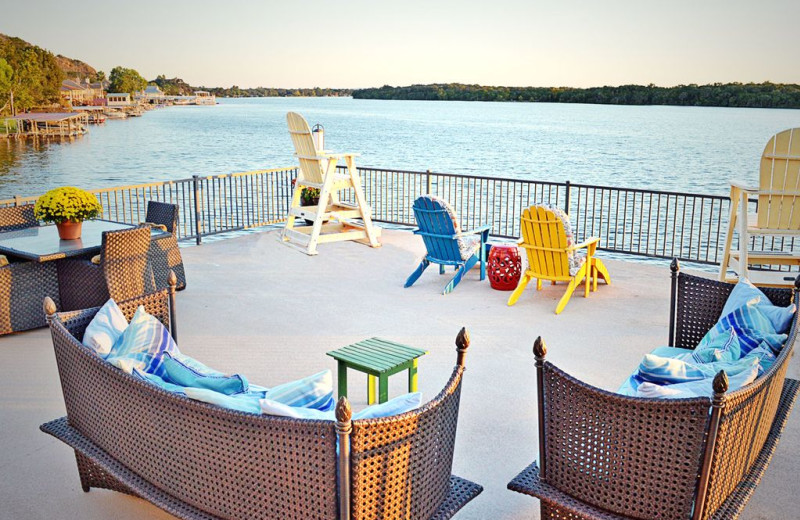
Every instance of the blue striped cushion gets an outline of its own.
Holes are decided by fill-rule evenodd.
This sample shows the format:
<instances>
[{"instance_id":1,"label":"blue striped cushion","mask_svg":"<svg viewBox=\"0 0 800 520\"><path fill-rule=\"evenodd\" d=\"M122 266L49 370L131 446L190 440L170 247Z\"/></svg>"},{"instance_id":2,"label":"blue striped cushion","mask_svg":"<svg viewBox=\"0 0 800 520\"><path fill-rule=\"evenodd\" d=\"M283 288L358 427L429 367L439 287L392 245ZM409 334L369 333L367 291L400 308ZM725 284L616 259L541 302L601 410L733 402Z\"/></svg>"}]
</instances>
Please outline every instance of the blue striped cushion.
<instances>
[{"instance_id":1,"label":"blue striped cushion","mask_svg":"<svg viewBox=\"0 0 800 520\"><path fill-rule=\"evenodd\" d=\"M332 381L332 375L330 370L326 370L305 378L273 387L266 392L265 399L295 407L303 407L325 411L334 409Z\"/></svg>"},{"instance_id":2,"label":"blue striped cushion","mask_svg":"<svg viewBox=\"0 0 800 520\"><path fill-rule=\"evenodd\" d=\"M128 373L132 373L134 368L164 378L163 359L164 352L177 352L177 347L168 331L157 319L146 312L143 306L139 306L130 323L122 335L118 338L105 360Z\"/></svg>"},{"instance_id":3,"label":"blue striped cushion","mask_svg":"<svg viewBox=\"0 0 800 520\"><path fill-rule=\"evenodd\" d=\"M204 388L228 395L247 393L249 388L248 380L240 374L226 375L210 368L195 359L177 352L163 354L163 367L165 374L165 379L169 382L184 387Z\"/></svg>"}]
</instances>

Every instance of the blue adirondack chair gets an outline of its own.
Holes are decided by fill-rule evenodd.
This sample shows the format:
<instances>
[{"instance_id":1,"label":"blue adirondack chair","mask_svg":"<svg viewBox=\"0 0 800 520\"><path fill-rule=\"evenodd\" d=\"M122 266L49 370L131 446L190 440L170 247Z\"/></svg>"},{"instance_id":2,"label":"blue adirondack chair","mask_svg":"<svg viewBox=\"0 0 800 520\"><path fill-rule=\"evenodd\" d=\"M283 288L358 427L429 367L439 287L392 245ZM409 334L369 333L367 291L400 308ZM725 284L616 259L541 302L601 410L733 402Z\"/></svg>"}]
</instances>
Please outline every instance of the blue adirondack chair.
<instances>
[{"instance_id":1,"label":"blue adirondack chair","mask_svg":"<svg viewBox=\"0 0 800 520\"><path fill-rule=\"evenodd\" d=\"M431 195L425 195L416 199L412 207L419 228L413 232L422 237L427 249L427 254L414 272L409 276L404 287L410 287L431 263L439 264L440 274L444 274L445 266L453 265L457 272L444 289L442 295L452 291L470 269L480 262L480 279L484 281L486 273L486 244L491 226L485 225L469 231L462 232L455 212L445 200Z\"/></svg>"}]
</instances>

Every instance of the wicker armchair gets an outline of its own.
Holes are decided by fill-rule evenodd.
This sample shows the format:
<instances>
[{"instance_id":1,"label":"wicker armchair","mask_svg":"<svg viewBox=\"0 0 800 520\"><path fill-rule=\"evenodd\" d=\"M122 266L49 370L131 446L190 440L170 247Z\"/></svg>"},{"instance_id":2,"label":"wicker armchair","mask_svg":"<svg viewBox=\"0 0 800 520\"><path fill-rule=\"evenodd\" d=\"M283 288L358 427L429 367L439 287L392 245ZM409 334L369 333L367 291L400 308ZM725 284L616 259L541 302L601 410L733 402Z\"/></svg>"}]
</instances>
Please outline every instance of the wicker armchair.
<instances>
[{"instance_id":1,"label":"wicker armchair","mask_svg":"<svg viewBox=\"0 0 800 520\"><path fill-rule=\"evenodd\" d=\"M62 307L66 310L73 310L101 306L110 298L121 301L154 291L154 282L152 268L149 262L149 254L151 230L149 226L141 226L136 228L103 233L100 263L96 264L86 259L66 259L58 262L59 289Z\"/></svg>"},{"instance_id":2,"label":"wicker armchair","mask_svg":"<svg viewBox=\"0 0 800 520\"><path fill-rule=\"evenodd\" d=\"M41 301L45 296L54 295L58 299L58 283L55 263L51 262L40 263L28 261L22 261L0 255L5 261L0 260L0 323L0 335L46 326L46 322L41 311ZM39 226L39 221L34 217L34 205L0 208L0 231L16 231Z\"/></svg>"},{"instance_id":3,"label":"wicker armchair","mask_svg":"<svg viewBox=\"0 0 800 520\"><path fill-rule=\"evenodd\" d=\"M56 313L54 304L45 302L68 416L42 425L41 429L75 449L82 489L107 488L140 497L180 518L209 520L219 518L276 518L446 520L483 490L479 485L451 475L461 384L468 341L464 331L458 336L458 362L440 395L419 409L394 417L352 421L347 398L341 398L337 406L337 421L307 420L235 412L164 391L112 367L80 344L80 339L97 309ZM163 291L119 303L124 314L130 318L140 303L167 326L174 325L174 301Z\"/></svg>"},{"instance_id":4,"label":"wicker armchair","mask_svg":"<svg viewBox=\"0 0 800 520\"><path fill-rule=\"evenodd\" d=\"M753 383L727 394L727 378L723 371L714 379L714 398L654 399L622 396L593 387L572 377L545 360L546 348L539 338L533 348L536 358L539 420L539 458L509 483L508 489L540 498L541 517L548 519L710 519L736 518L745 506L770 461L798 391L798 381L784 378L797 334L798 318L795 312L788 338L772 367ZM715 324L734 285L680 273L674 261L670 326L670 346L693 349L705 333ZM763 289L772 302L779 306L798 301L800 276L794 289Z\"/></svg>"},{"instance_id":5,"label":"wicker armchair","mask_svg":"<svg viewBox=\"0 0 800 520\"><path fill-rule=\"evenodd\" d=\"M176 236L179 212L178 205L154 201L148 201L146 219L147 223L163 227L169 234L162 237L154 238L151 243L149 254L157 289L168 288L167 279L170 271L174 271L178 281L177 290L183 290L186 286L186 277L182 258Z\"/></svg>"}]
</instances>

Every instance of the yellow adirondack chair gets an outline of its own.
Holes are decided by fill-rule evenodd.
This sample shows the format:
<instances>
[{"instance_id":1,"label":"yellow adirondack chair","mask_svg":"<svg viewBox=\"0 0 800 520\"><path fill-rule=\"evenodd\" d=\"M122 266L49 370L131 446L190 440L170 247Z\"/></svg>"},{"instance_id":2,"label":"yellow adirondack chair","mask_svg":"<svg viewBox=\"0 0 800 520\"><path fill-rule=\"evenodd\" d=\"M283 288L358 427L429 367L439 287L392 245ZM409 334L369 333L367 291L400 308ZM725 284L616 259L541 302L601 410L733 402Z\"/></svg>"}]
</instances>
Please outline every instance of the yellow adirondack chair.
<instances>
[{"instance_id":1,"label":"yellow adirondack chair","mask_svg":"<svg viewBox=\"0 0 800 520\"><path fill-rule=\"evenodd\" d=\"M759 183L759 188L746 187L742 182L731 182L731 205L729 225L719 276L720 281L732 281L736 279L728 276L728 269L732 269L742 278L747 278L757 285L782 286L793 286L794 277L786 272L747 269L749 265L800 265L800 254L778 251L749 251L750 238L754 236L771 236L781 238L800 238L800 127L783 131L772 137L767 144L761 157ZM747 213L748 199L752 195L758 197L757 213ZM734 229L739 232L739 251L731 251Z\"/></svg>"},{"instance_id":2,"label":"yellow adirondack chair","mask_svg":"<svg viewBox=\"0 0 800 520\"><path fill-rule=\"evenodd\" d=\"M358 154L350 153L337 154L316 148L308 123L300 114L289 112L286 119L300 166L285 227L281 236L283 241L300 247L306 254L317 255L317 244L345 240L355 240L374 247L379 247L380 228L373 225L354 160ZM314 188L319 190L319 203L315 206L301 206L301 195L304 188ZM355 203L346 203L340 200L338 192L352 189L355 197ZM347 174L337 172L337 164L343 159L347 167ZM295 226L297 218L313 221L312 225Z\"/></svg>"},{"instance_id":3,"label":"yellow adirondack chair","mask_svg":"<svg viewBox=\"0 0 800 520\"><path fill-rule=\"evenodd\" d=\"M521 227L522 237L519 244L527 253L528 267L508 300L508 306L514 305L524 291L527 285L533 278L537 278L537 290L541 290L542 280L549 280L554 284L561 281L570 283L554 311L558 315L567 304L572 294L579 284L585 280L585 298L589 295L590 287L596 292L598 276L603 278L606 284L610 284L610 276L602 261L594 255L600 239L596 237L590 238L579 244L574 244L571 227L566 214L559 209L544 205L534 205L524 211L521 218ZM580 249L586 249L586 256L576 254Z\"/></svg>"}]
</instances>

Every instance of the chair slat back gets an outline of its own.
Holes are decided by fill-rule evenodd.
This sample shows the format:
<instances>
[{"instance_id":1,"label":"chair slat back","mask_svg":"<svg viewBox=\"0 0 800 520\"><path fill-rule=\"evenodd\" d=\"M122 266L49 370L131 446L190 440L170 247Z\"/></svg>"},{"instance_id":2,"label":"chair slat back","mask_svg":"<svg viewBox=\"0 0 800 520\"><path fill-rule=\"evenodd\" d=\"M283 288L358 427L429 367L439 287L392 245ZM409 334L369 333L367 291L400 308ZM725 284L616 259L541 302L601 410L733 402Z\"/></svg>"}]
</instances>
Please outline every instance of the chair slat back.
<instances>
[{"instance_id":1,"label":"chair slat back","mask_svg":"<svg viewBox=\"0 0 800 520\"><path fill-rule=\"evenodd\" d=\"M457 232L452 218L446 207L440 202L429 197L420 197L414 201L413 209L414 214L429 257L449 262L461 262L461 256L457 240L434 235L452 236Z\"/></svg>"},{"instance_id":2,"label":"chair slat back","mask_svg":"<svg viewBox=\"0 0 800 520\"><path fill-rule=\"evenodd\" d=\"M320 184L324 181L323 158L317 156L318 152L315 145L310 127L303 116L294 112L287 112L287 121L290 135L299 161L300 171L298 177L300 181L304 180L313 183Z\"/></svg>"},{"instance_id":3,"label":"chair slat back","mask_svg":"<svg viewBox=\"0 0 800 520\"><path fill-rule=\"evenodd\" d=\"M785 230L800 230L800 128L793 128L779 133L772 137L765 147L761 160L760 171L757 224L759 228Z\"/></svg>"},{"instance_id":4,"label":"chair slat back","mask_svg":"<svg viewBox=\"0 0 800 520\"><path fill-rule=\"evenodd\" d=\"M529 268L534 274L539 274L550 277L569 277L569 261L567 251L567 240L563 222L550 210L543 206L534 205L524 211L521 220L521 228L523 241L528 258Z\"/></svg>"}]
</instances>

